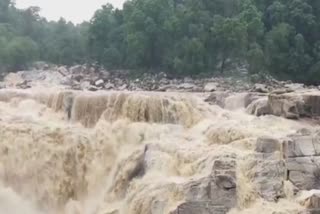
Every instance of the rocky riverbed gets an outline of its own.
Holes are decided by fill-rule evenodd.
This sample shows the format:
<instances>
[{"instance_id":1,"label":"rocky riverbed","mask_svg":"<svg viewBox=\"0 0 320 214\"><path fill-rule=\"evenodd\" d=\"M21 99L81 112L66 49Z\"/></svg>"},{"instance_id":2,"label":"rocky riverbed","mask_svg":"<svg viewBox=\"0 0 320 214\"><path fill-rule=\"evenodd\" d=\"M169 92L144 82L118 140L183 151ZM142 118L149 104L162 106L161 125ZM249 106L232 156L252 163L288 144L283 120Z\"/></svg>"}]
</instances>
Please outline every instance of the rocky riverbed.
<instances>
[{"instance_id":1,"label":"rocky riverbed","mask_svg":"<svg viewBox=\"0 0 320 214\"><path fill-rule=\"evenodd\" d=\"M318 124L320 97L317 87L311 87L272 80L268 83L232 82L232 78L182 79L171 79L164 74L137 80L120 79L105 71L98 72L77 67L66 69L39 69L31 72L23 71L5 76L0 95L0 213L57 214L227 214L275 214L320 214L320 129ZM105 86L113 84L111 88Z\"/></svg>"}]
</instances>

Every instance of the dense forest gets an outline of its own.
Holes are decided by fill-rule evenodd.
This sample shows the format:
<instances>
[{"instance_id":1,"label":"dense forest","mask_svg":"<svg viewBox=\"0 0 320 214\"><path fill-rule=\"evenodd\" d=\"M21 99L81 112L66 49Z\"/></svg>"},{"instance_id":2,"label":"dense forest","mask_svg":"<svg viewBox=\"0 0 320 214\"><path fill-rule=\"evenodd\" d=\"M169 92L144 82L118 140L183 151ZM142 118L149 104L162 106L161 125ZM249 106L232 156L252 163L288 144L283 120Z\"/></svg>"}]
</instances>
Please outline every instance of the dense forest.
<instances>
[{"instance_id":1,"label":"dense forest","mask_svg":"<svg viewBox=\"0 0 320 214\"><path fill-rule=\"evenodd\" d=\"M246 65L250 73L269 73L280 79L289 79L309 83L320 83L320 0L161 0L130 0L125 3L122 9L116 9L108 4L98 10L90 21L77 25L61 19L57 22L50 22L39 16L39 8L33 7L25 10L17 9L11 0L0 0L0 69L5 70L20 70L34 60L41 60L58 64L70 65L78 63L84 63L97 62L108 69L148 70L153 72L162 71L170 72L177 75L196 75L201 73L218 74L241 65Z\"/></svg>"}]
</instances>

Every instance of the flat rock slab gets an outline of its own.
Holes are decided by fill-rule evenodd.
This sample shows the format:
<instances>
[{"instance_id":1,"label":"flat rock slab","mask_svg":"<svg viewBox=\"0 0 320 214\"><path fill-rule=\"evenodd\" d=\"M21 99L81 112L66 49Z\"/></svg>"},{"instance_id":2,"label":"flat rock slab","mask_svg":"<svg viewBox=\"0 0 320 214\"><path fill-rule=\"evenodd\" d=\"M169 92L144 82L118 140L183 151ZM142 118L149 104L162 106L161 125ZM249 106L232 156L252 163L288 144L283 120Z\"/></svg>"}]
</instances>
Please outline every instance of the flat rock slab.
<instances>
[{"instance_id":1,"label":"flat rock slab","mask_svg":"<svg viewBox=\"0 0 320 214\"><path fill-rule=\"evenodd\" d=\"M198 201L196 202L187 202L180 205L179 204L178 208L174 211L169 214L225 214L227 213L229 209L223 206L219 206L210 201Z\"/></svg>"},{"instance_id":2,"label":"flat rock slab","mask_svg":"<svg viewBox=\"0 0 320 214\"><path fill-rule=\"evenodd\" d=\"M320 157L314 156L316 157L310 156L312 157L304 157L288 158L286 162L287 169L288 173L288 179L297 187L302 190L320 189Z\"/></svg>"}]
</instances>

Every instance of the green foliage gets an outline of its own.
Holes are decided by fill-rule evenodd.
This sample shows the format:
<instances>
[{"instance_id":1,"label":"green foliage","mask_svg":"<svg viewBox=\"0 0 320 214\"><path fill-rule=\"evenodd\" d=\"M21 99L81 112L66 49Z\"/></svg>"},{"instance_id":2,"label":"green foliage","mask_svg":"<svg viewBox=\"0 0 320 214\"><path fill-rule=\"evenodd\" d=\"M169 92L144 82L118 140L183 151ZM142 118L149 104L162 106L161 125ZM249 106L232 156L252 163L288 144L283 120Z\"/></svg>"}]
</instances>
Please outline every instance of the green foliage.
<instances>
[{"instance_id":1,"label":"green foliage","mask_svg":"<svg viewBox=\"0 0 320 214\"><path fill-rule=\"evenodd\" d=\"M72 23L68 23L62 19L57 22L50 22L39 16L40 7L33 7L23 10L15 8L13 2L9 0L0 0L0 71L13 71L26 68L28 64L36 60L41 60L59 64L70 65L76 63L81 63L87 61L87 37L88 23L84 23L76 26Z\"/></svg>"},{"instance_id":2,"label":"green foliage","mask_svg":"<svg viewBox=\"0 0 320 214\"><path fill-rule=\"evenodd\" d=\"M10 0L0 0L0 69L21 69L34 60L42 60L55 63L68 65L87 62L97 62L107 68L111 69L162 70L170 72L174 75L197 75L201 73L223 73L241 64L247 64L250 73L269 73L281 79L288 79L310 83L320 83L320 0L196 0L129 0L124 4L123 9L115 9L112 5L108 4L97 10L91 21L76 25L62 19L57 22L50 22L39 16L39 8L31 7L26 10L18 10Z\"/></svg>"}]
</instances>

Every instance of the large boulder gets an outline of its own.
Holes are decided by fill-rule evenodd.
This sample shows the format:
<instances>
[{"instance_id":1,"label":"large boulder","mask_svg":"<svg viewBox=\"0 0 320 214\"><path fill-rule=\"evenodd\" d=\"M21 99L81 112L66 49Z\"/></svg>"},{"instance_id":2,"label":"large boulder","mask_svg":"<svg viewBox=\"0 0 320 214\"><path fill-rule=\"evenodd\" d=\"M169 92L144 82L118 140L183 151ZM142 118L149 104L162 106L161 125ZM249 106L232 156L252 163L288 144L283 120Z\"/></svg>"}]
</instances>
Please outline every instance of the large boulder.
<instances>
[{"instance_id":1,"label":"large boulder","mask_svg":"<svg viewBox=\"0 0 320 214\"><path fill-rule=\"evenodd\" d=\"M212 105L217 105L221 107L222 108L224 108L225 104L225 100L230 94L227 92L213 92L215 93L211 93L205 100L205 102L207 102Z\"/></svg>"},{"instance_id":2,"label":"large boulder","mask_svg":"<svg viewBox=\"0 0 320 214\"><path fill-rule=\"evenodd\" d=\"M305 92L297 92L281 94L270 94L268 100L269 105L270 109L270 113L277 116L281 116L290 119L297 119L303 117L316 117L320 116L320 91L307 91Z\"/></svg>"},{"instance_id":3,"label":"large boulder","mask_svg":"<svg viewBox=\"0 0 320 214\"><path fill-rule=\"evenodd\" d=\"M259 116L270 114L270 109L267 96L262 98L254 100L251 104L250 103L246 110L247 113L250 114L254 115Z\"/></svg>"},{"instance_id":4,"label":"large boulder","mask_svg":"<svg viewBox=\"0 0 320 214\"><path fill-rule=\"evenodd\" d=\"M303 190L320 189L320 132L318 131L309 133L309 132L304 131L293 135L287 136L290 138L285 141L284 147L284 155L286 159L287 173L288 180L290 180L298 189Z\"/></svg>"},{"instance_id":5,"label":"large boulder","mask_svg":"<svg viewBox=\"0 0 320 214\"><path fill-rule=\"evenodd\" d=\"M269 91L269 90L266 85L262 84L255 84L253 90L254 91L260 93L268 93Z\"/></svg>"},{"instance_id":6,"label":"large boulder","mask_svg":"<svg viewBox=\"0 0 320 214\"><path fill-rule=\"evenodd\" d=\"M225 214L232 208L236 206L237 201L236 170L236 162L234 158L230 157L220 157L213 162L212 172L209 176L194 180L192 180L184 184L183 189L185 196L185 201L178 205L176 209L170 213L172 214L213 214L211 213L220 214Z\"/></svg>"},{"instance_id":7,"label":"large boulder","mask_svg":"<svg viewBox=\"0 0 320 214\"><path fill-rule=\"evenodd\" d=\"M212 92L217 90L218 86L218 84L216 83L207 83L204 87L204 91L207 92Z\"/></svg>"},{"instance_id":8,"label":"large boulder","mask_svg":"<svg viewBox=\"0 0 320 214\"><path fill-rule=\"evenodd\" d=\"M298 119L303 112L304 102L301 96L299 96L295 94L284 94L280 95L272 94L268 96L268 101L270 109L270 113L276 116L281 116L290 119Z\"/></svg>"},{"instance_id":9,"label":"large boulder","mask_svg":"<svg viewBox=\"0 0 320 214\"><path fill-rule=\"evenodd\" d=\"M179 90L186 91L196 91L198 88L195 84L191 83L187 82L189 83L183 83L177 86L178 91Z\"/></svg>"},{"instance_id":10,"label":"large boulder","mask_svg":"<svg viewBox=\"0 0 320 214\"><path fill-rule=\"evenodd\" d=\"M308 191L302 191L297 200L303 206L308 209L309 213L313 214L317 214L320 213L320 190L312 190Z\"/></svg>"}]
</instances>

